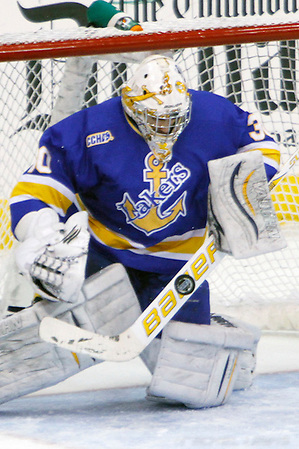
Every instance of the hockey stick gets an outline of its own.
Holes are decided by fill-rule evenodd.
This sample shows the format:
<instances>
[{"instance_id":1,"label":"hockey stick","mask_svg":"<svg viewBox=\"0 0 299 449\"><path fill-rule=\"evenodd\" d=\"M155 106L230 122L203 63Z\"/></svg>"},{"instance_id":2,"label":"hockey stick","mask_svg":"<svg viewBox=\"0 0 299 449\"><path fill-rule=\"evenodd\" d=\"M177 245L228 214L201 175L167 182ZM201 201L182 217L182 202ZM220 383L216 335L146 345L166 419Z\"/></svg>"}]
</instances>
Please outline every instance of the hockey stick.
<instances>
[{"instance_id":1,"label":"hockey stick","mask_svg":"<svg viewBox=\"0 0 299 449\"><path fill-rule=\"evenodd\" d=\"M101 360L116 361L126 361L137 357L145 348L162 330L194 292L204 282L226 254L216 249L214 238L210 236L199 249L136 320L131 327L118 335L110 337L90 332L51 317L44 318L40 325L40 336L43 340L76 353L84 353ZM278 173L271 180L268 187L272 190L280 182L299 158L299 147Z\"/></svg>"}]
</instances>

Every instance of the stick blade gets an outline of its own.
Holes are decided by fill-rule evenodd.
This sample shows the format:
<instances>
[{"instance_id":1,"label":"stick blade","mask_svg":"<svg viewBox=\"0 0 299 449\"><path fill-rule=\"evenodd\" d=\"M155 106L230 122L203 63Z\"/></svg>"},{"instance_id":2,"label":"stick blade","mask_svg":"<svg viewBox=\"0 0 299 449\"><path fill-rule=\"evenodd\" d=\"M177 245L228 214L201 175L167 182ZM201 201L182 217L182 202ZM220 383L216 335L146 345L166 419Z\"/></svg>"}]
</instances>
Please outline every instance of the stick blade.
<instances>
[{"instance_id":1,"label":"stick blade","mask_svg":"<svg viewBox=\"0 0 299 449\"><path fill-rule=\"evenodd\" d=\"M128 332L114 336L105 336L88 331L75 326L52 317L45 317L41 322L39 330L39 335L42 340L75 353L81 353L89 355L91 357L105 361L125 361L130 360L138 356L142 349L134 345L134 337Z\"/></svg>"}]
</instances>

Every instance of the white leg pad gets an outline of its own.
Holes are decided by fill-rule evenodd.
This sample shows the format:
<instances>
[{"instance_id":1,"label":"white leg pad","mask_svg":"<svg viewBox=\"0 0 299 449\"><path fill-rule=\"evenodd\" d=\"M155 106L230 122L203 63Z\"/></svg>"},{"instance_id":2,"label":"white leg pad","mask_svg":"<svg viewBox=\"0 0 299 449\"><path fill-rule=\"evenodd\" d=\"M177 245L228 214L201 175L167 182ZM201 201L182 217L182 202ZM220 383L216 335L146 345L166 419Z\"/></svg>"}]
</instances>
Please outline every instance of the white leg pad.
<instances>
[{"instance_id":1,"label":"white leg pad","mask_svg":"<svg viewBox=\"0 0 299 449\"><path fill-rule=\"evenodd\" d=\"M254 344L254 336L244 328L235 327L231 324L221 324L212 322L210 326L171 321L163 331L160 351L151 383L148 389L149 398L161 399L162 401L179 402L191 408L201 408L217 406L225 403L233 390L239 371L238 357L242 351L251 349Z\"/></svg>"},{"instance_id":2,"label":"white leg pad","mask_svg":"<svg viewBox=\"0 0 299 449\"><path fill-rule=\"evenodd\" d=\"M38 390L54 385L75 374L99 362L99 361L85 355L72 353L40 340L39 334L39 323L46 316L52 316L91 331L111 335L117 334L123 331L132 324L141 312L137 298L124 269L119 263L106 268L86 281L83 288L82 302L75 306L68 303L41 301L32 306L17 313L0 320L0 404Z\"/></svg>"},{"instance_id":3,"label":"white leg pad","mask_svg":"<svg viewBox=\"0 0 299 449\"><path fill-rule=\"evenodd\" d=\"M261 336L261 330L253 325L246 323L241 320L225 315L221 314L221 316L212 314L211 319L214 323L225 320L230 323L234 326L245 329L248 332L252 334L253 339L253 343L251 348L242 350L239 354L238 361L239 366L238 375L234 385L234 390L241 390L249 388L253 383L256 365L256 360L257 346Z\"/></svg>"}]
</instances>

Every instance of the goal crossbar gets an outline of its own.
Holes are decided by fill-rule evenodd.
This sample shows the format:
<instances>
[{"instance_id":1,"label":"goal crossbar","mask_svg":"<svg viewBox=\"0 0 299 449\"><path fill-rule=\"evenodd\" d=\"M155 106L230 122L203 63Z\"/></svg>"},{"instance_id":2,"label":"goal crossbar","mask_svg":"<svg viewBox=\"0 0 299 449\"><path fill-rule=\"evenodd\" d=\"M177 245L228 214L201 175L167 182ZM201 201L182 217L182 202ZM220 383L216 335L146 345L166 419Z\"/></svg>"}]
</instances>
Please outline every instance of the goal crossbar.
<instances>
[{"instance_id":1,"label":"goal crossbar","mask_svg":"<svg viewBox=\"0 0 299 449\"><path fill-rule=\"evenodd\" d=\"M297 23L277 24L265 25L217 28L213 29L192 29L165 31L147 32L146 27L144 32L119 32L115 29L105 34L105 30L95 30L85 29L75 38L61 38L61 33L48 32L44 39L39 37L37 33L28 34L26 40L22 42L4 42L0 40L0 62L8 61L46 59L56 57L64 57L109 54L127 52L156 51L179 48L200 47L276 41L281 40L299 39L299 22Z\"/></svg>"}]
</instances>

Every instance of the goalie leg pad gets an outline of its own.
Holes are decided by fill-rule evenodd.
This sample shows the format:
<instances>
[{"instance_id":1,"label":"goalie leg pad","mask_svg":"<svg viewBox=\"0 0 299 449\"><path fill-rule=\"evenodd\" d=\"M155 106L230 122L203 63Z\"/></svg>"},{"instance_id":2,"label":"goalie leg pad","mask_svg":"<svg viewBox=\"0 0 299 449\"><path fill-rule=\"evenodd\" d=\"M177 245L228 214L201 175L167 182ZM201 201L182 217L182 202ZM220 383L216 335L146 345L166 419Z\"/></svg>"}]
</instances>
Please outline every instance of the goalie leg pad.
<instances>
[{"instance_id":1,"label":"goalie leg pad","mask_svg":"<svg viewBox=\"0 0 299 449\"><path fill-rule=\"evenodd\" d=\"M244 328L236 327L230 324L219 325L212 322L210 326L171 321L163 332L161 346L157 362L148 391L148 398L165 402L178 402L192 408L204 408L222 405L228 400L238 377L239 369L238 357L242 351L251 349L254 344L254 336Z\"/></svg>"},{"instance_id":2,"label":"goalie leg pad","mask_svg":"<svg viewBox=\"0 0 299 449\"><path fill-rule=\"evenodd\" d=\"M0 321L0 403L2 403L56 384L65 379L99 362L88 356L80 354L75 354L42 341L39 336L39 325L44 316L52 316L91 331L111 335L122 332L133 323L140 313L140 307L136 296L124 268L119 263L108 267L85 281L81 296L81 303L75 306L67 303L56 303L42 300L31 307L23 310Z\"/></svg>"},{"instance_id":3,"label":"goalie leg pad","mask_svg":"<svg viewBox=\"0 0 299 449\"><path fill-rule=\"evenodd\" d=\"M244 328L248 332L252 334L252 346L248 349L241 350L239 353L238 360L239 367L236 380L234 384L233 390L243 390L249 388L252 384L254 379L256 364L256 360L257 346L261 336L261 332L259 328L232 317L221 314L221 316L213 314L211 316L211 322L215 325L223 325L225 322L232 326ZM161 340L156 337L145 349L140 356L145 365L152 375L154 373L161 347Z\"/></svg>"},{"instance_id":4,"label":"goalie leg pad","mask_svg":"<svg viewBox=\"0 0 299 449\"><path fill-rule=\"evenodd\" d=\"M238 359L239 368L237 378L235 382L233 390L243 390L249 388L252 384L254 379L254 375L256 366L256 360L257 346L261 336L261 332L259 328L250 324L246 323L239 319L221 314L221 316L212 313L211 318L211 322L217 325L223 325L223 323L228 323L233 326L241 328L248 332L252 335L252 347L240 351Z\"/></svg>"},{"instance_id":5,"label":"goalie leg pad","mask_svg":"<svg viewBox=\"0 0 299 449\"><path fill-rule=\"evenodd\" d=\"M1 337L0 346L0 404L4 403L8 401L56 384L83 369L87 368L93 364L93 360L85 356L77 355L45 343L40 341L38 333L39 320L32 308L21 312L2 321L1 326L10 327L17 327L17 330ZM41 303L35 306L41 308Z\"/></svg>"}]
</instances>

